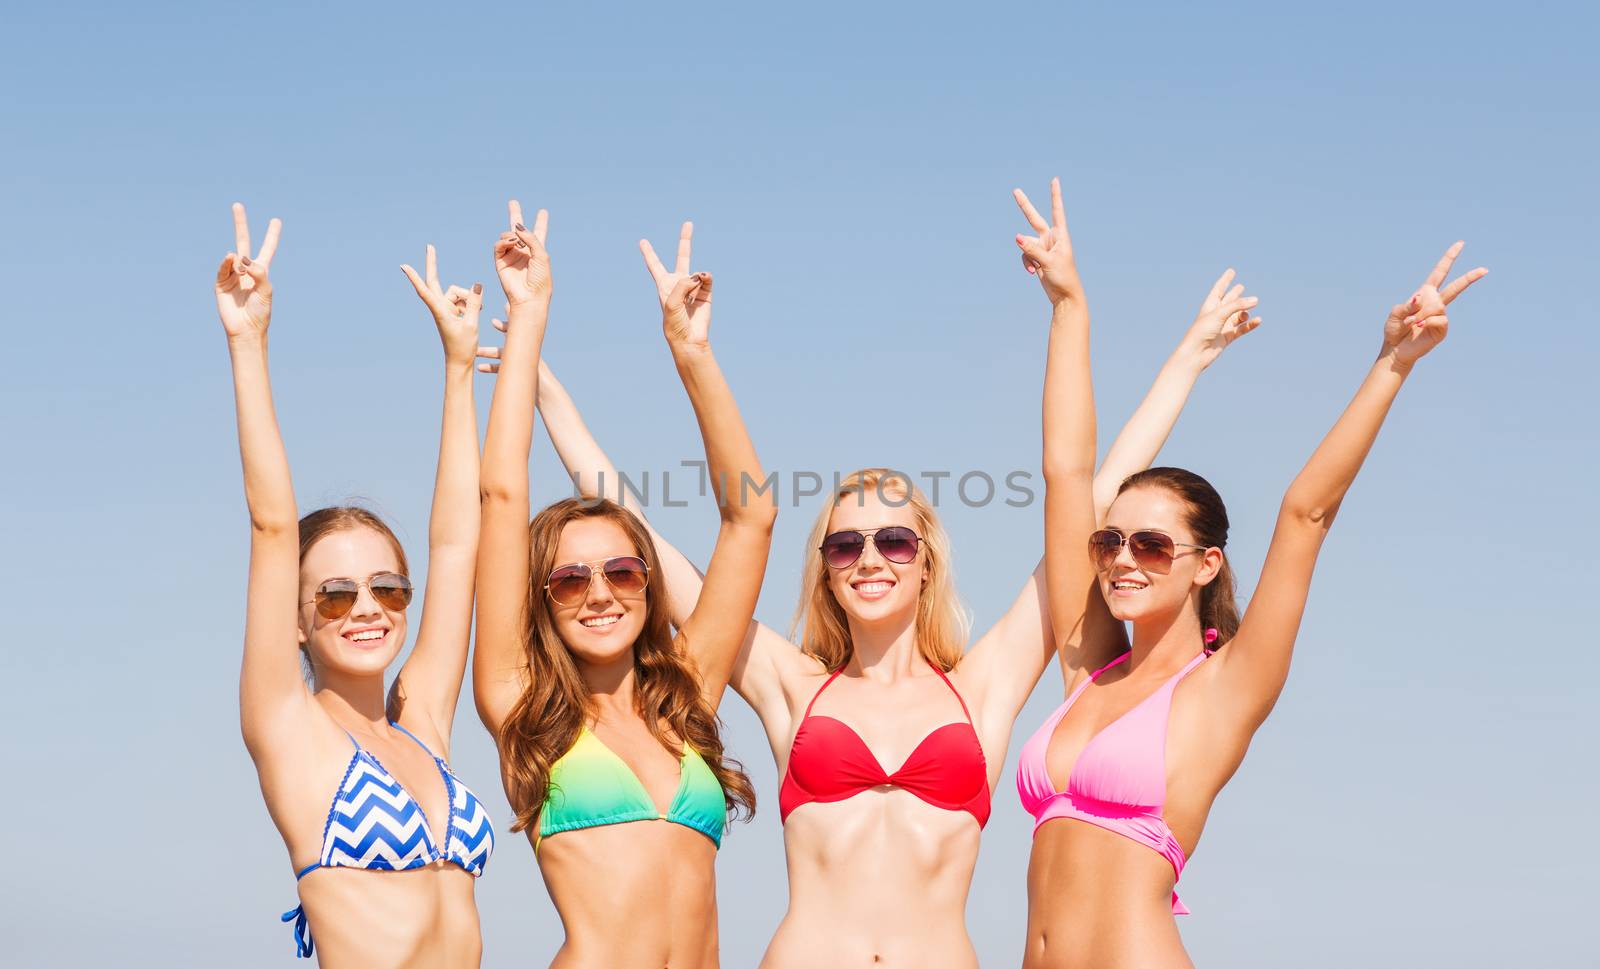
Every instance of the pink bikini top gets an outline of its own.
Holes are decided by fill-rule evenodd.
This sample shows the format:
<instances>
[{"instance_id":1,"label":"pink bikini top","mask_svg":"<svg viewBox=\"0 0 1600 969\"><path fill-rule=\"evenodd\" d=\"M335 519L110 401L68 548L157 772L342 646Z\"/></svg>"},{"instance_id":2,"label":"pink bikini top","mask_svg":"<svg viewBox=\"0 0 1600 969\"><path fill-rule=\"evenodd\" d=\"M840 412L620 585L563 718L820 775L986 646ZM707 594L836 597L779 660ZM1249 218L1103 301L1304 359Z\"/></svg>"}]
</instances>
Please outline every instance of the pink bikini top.
<instances>
[{"instance_id":1,"label":"pink bikini top","mask_svg":"<svg viewBox=\"0 0 1600 969\"><path fill-rule=\"evenodd\" d=\"M1056 791L1045 767L1047 750L1057 724L1087 687L1105 671L1128 659L1128 652L1092 673L1042 725L1021 749L1016 775L1021 804L1035 819L1034 834L1045 822L1058 818L1076 818L1129 838L1162 854L1172 865L1176 881L1185 865L1185 854L1162 815L1166 794L1166 738L1172 695L1177 684L1211 654L1207 651L1198 655L1147 698L1094 735L1080 753L1069 773L1065 791ZM1172 913L1190 914L1173 891Z\"/></svg>"}]
</instances>

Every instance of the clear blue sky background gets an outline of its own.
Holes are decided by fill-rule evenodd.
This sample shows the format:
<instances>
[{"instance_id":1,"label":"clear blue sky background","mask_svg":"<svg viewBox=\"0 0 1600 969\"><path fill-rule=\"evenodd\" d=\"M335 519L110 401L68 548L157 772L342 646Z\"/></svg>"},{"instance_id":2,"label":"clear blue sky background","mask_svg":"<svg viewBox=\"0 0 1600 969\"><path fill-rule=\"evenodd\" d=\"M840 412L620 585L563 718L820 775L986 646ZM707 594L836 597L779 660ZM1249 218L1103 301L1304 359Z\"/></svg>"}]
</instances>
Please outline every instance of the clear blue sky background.
<instances>
[{"instance_id":1,"label":"clear blue sky background","mask_svg":"<svg viewBox=\"0 0 1600 969\"><path fill-rule=\"evenodd\" d=\"M1596 675L1593 403L1596 18L1586 5L1389 4L839 6L539 10L539 5L36 5L4 14L9 51L0 69L0 271L7 299L0 651L9 868L0 893L12 965L289 965L292 945L276 915L294 904L293 876L237 733L236 692L247 539L224 343L209 291L215 264L231 243L227 203L284 219L273 349L275 388L303 509L361 495L393 520L420 567L437 437L440 352L432 324L396 267L436 243L447 282L494 282L487 252L510 195L550 210L558 287L547 353L622 466L655 470L701 454L635 240L670 241L680 218L697 220L697 265L718 274L717 348L769 468L829 472L870 464L996 474L1036 467L1046 303L1016 263L1013 185L1038 193L1059 173L1095 314L1097 393L1106 441L1129 413L1217 273L1230 264L1260 297L1265 324L1206 374L1162 459L1206 474L1230 502L1233 557L1248 595L1282 491L1357 386L1377 346L1380 320L1456 237L1493 273L1454 308L1451 339L1418 367L1342 512L1321 563L1287 692L1215 811L1184 884L1186 941L1201 966L1572 965L1590 960ZM725 966L753 966L786 904L774 771L754 718L730 699L727 736L764 797L758 821L732 832L719 859ZM982 629L995 619L1041 551L1041 510L943 501L961 590ZM967 922L986 966L1016 965L1023 937L1028 829L1007 766L973 888ZM526 842L506 835L479 892L488 967L545 965L561 934ZM760 618L787 626L814 498L781 516ZM454 759L506 825L490 741L464 701ZM703 561L716 514L698 502L657 515L662 530ZM1024 711L1011 754L1061 697L1052 675ZM536 445L536 499L564 493L542 431Z\"/></svg>"}]
</instances>

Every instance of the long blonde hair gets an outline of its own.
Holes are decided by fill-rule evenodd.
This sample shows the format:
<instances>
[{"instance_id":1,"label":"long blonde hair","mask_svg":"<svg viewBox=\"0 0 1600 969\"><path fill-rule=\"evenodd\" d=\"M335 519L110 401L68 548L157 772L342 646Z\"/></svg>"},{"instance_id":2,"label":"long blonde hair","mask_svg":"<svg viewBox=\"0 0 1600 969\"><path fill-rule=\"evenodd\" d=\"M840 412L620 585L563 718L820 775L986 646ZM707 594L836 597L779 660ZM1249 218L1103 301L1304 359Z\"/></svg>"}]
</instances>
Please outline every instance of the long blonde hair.
<instances>
[{"instance_id":1,"label":"long blonde hair","mask_svg":"<svg viewBox=\"0 0 1600 969\"><path fill-rule=\"evenodd\" d=\"M829 586L827 566L820 551L833 511L842 500L854 496L861 501L870 489L882 497L904 502L913 510L924 556L925 581L919 591L915 633L918 650L928 663L947 673L961 660L970 628L969 619L954 591L949 539L930 502L905 474L881 467L858 470L841 480L828 502L822 507L811 531L803 570L800 601L790 632L791 639L797 638L804 652L817 658L830 672L846 665L854 654L847 618Z\"/></svg>"},{"instance_id":2,"label":"long blonde hair","mask_svg":"<svg viewBox=\"0 0 1600 969\"><path fill-rule=\"evenodd\" d=\"M652 578L647 585L644 627L633 645L636 705L638 714L664 749L681 757L680 740L698 752L721 785L729 815L754 813L754 789L738 762L725 757L716 716L704 698L700 676L673 638L667 594L657 553L646 528L625 508L609 500L591 501L569 498L542 509L530 523L530 580L524 616L527 685L501 727L498 741L509 800L516 816L511 831L533 828L546 801L552 766L573 746L593 710L590 694L571 653L556 631L543 581L554 568L558 538L566 524L582 518L601 518L619 525L646 563Z\"/></svg>"}]
</instances>

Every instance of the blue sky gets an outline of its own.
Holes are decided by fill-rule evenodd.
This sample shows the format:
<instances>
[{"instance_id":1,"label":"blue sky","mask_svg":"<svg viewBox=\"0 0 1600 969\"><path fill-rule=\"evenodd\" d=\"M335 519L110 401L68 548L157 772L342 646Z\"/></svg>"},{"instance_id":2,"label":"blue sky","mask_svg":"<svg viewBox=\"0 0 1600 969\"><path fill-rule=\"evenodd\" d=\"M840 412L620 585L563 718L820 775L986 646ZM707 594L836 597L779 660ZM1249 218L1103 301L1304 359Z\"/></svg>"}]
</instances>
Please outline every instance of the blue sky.
<instances>
[{"instance_id":1,"label":"blue sky","mask_svg":"<svg viewBox=\"0 0 1600 969\"><path fill-rule=\"evenodd\" d=\"M551 210L557 293L546 353L619 465L642 471L700 457L693 419L661 342L654 292L634 245L696 220L696 265L717 273L716 346L768 467L824 473L870 465L1002 475L1036 468L1046 305L1016 262L1014 184L1038 194L1059 173L1095 319L1096 386L1105 443L1131 410L1216 275L1230 264L1260 298L1264 324L1205 374L1162 460L1204 473L1229 501L1233 559L1248 596L1282 491L1354 390L1377 347L1381 318L1456 237L1492 274L1453 308L1451 338L1417 369L1343 510L1321 561L1288 690L1217 806L1184 882L1186 943L1200 965L1572 964L1590 945L1583 929L1597 688L1589 527L1595 477L1593 275L1596 14L1576 4L1151 5L688 7L569 11L393 5L42 6L6 13L0 227L10 369L0 388L9 470L1 477L5 770L14 877L0 891L18 964L283 966L292 947L276 915L293 904L293 879L237 733L236 690L247 540L224 344L208 289L236 200L286 223L275 278L274 383L302 509L360 496L394 521L420 573L437 436L440 354L432 324L397 268L437 244L446 282L494 282L487 252L510 195ZM730 835L720 858L724 966L753 966L785 906L774 772L756 722L732 699L727 736L764 797L758 820ZM981 629L997 616L1041 552L1040 506L970 508L945 500L959 586ZM1019 961L1029 830L1005 771L967 912L985 966ZM488 967L545 964L560 930L526 844L510 837L479 888ZM760 618L787 627L813 499L781 514ZM453 759L506 825L490 740L463 703ZM704 561L716 513L698 500L656 515L661 530ZM541 431L534 466L536 500L559 498L564 484ZM1061 697L1049 676L1021 717L1011 755Z\"/></svg>"}]
</instances>

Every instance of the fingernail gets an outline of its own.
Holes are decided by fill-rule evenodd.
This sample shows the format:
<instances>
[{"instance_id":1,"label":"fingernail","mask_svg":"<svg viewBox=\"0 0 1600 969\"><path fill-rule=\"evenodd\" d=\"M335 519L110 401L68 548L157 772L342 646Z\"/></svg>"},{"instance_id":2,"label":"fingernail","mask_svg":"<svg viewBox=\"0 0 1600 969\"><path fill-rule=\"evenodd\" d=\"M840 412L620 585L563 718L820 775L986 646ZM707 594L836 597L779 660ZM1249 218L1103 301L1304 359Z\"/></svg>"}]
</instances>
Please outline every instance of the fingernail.
<instances>
[{"instance_id":1,"label":"fingernail","mask_svg":"<svg viewBox=\"0 0 1600 969\"><path fill-rule=\"evenodd\" d=\"M483 288L481 283L474 283L472 289L473 295L482 295Z\"/></svg>"},{"instance_id":2,"label":"fingernail","mask_svg":"<svg viewBox=\"0 0 1600 969\"><path fill-rule=\"evenodd\" d=\"M245 256L241 256L241 261L242 265L246 266L250 266L252 263L249 257Z\"/></svg>"}]
</instances>

